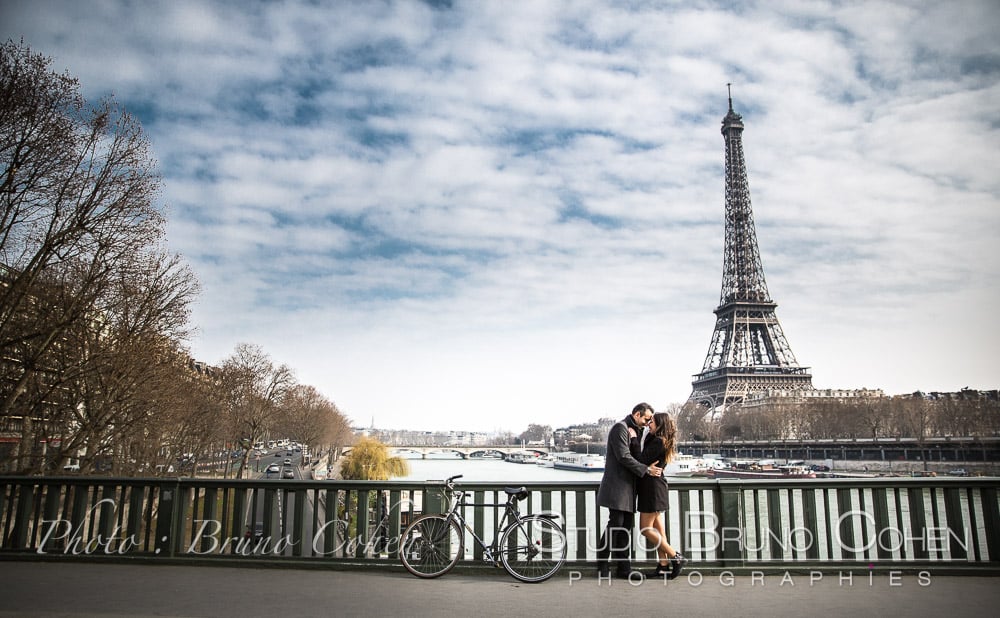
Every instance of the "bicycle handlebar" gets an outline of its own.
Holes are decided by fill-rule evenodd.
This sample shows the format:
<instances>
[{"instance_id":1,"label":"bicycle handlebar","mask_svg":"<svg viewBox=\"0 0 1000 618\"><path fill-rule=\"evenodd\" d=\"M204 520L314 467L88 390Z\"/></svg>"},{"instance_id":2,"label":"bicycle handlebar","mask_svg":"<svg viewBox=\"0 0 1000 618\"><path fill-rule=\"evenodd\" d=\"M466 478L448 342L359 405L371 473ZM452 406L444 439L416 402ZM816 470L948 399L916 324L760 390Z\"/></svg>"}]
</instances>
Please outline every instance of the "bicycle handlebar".
<instances>
[{"instance_id":1,"label":"bicycle handlebar","mask_svg":"<svg viewBox=\"0 0 1000 618\"><path fill-rule=\"evenodd\" d=\"M455 480L463 477L465 475L456 475L446 479L444 482L445 490L444 490L447 495L451 496L450 500L455 500L464 501L464 492L455 489L454 482Z\"/></svg>"}]
</instances>

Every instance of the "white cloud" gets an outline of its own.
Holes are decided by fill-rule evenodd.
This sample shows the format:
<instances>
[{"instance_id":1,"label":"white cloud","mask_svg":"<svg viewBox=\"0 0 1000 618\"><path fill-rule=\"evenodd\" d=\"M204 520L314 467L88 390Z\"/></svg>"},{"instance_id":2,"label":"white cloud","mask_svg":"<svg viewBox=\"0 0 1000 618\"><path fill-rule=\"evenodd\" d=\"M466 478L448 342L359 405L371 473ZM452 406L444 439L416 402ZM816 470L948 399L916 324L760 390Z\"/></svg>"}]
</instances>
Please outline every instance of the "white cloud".
<instances>
[{"instance_id":1,"label":"white cloud","mask_svg":"<svg viewBox=\"0 0 1000 618\"><path fill-rule=\"evenodd\" d=\"M191 261L205 289L195 310L195 354L218 363L241 341L255 342L329 396L359 422L410 428L520 429L536 420L556 425L623 413L641 399L663 406L685 398L704 358L718 301L723 245L723 143L718 124L726 110L726 82L746 125L744 142L764 270L792 349L821 387L882 387L891 392L996 387L998 333L989 314L998 299L1000 192L996 172L1000 56L994 33L1000 12L994 2L945 3L792 1L733 7L726 3L637 7L610 2L458 2L449 10L405 0L379 3L5 2L0 34L25 41L77 77L91 99L113 92L142 118L164 173L164 201L170 206L169 243Z\"/></svg>"}]
</instances>

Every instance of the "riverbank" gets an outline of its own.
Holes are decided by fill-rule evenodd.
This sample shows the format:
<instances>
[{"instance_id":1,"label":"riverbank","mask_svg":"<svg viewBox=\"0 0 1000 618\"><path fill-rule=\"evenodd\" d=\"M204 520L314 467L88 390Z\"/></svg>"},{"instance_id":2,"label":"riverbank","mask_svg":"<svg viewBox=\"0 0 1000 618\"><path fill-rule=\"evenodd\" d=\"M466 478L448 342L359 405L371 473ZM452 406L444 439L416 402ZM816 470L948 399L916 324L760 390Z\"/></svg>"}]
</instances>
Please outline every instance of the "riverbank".
<instances>
[{"instance_id":1,"label":"riverbank","mask_svg":"<svg viewBox=\"0 0 1000 618\"><path fill-rule=\"evenodd\" d=\"M923 476L927 475L944 476L1000 476L1000 462L906 461L858 460L805 460L806 465L830 466L832 472L884 476ZM776 460L783 463L785 460Z\"/></svg>"}]
</instances>

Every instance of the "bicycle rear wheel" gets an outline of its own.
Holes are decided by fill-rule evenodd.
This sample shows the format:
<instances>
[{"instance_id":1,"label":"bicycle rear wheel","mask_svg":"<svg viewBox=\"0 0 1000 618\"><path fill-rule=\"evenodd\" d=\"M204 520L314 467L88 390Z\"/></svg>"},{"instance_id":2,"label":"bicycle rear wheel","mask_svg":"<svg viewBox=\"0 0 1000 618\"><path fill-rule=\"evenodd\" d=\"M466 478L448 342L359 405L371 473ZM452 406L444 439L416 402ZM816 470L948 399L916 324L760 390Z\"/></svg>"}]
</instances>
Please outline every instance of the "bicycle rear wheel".
<instances>
[{"instance_id":1,"label":"bicycle rear wheel","mask_svg":"<svg viewBox=\"0 0 1000 618\"><path fill-rule=\"evenodd\" d=\"M556 573L565 561L567 549L566 537L562 528L552 518L536 515L530 515L506 528L502 534L500 545L500 558L505 569L515 578L521 581L531 583L544 581Z\"/></svg>"},{"instance_id":2,"label":"bicycle rear wheel","mask_svg":"<svg viewBox=\"0 0 1000 618\"><path fill-rule=\"evenodd\" d=\"M417 518L407 527L402 536L400 547L400 555L403 566L413 575L423 578L433 578L443 575L453 568L462 554L464 537L457 521L441 514L428 514Z\"/></svg>"}]
</instances>

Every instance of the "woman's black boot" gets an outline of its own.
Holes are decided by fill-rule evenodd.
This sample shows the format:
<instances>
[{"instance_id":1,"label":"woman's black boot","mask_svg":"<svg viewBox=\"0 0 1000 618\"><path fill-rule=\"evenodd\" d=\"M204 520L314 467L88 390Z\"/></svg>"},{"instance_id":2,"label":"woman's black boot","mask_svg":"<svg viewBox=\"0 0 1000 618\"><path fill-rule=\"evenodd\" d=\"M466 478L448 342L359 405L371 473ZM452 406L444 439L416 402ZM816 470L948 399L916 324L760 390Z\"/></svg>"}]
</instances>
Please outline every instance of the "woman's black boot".
<instances>
[{"instance_id":1,"label":"woman's black boot","mask_svg":"<svg viewBox=\"0 0 1000 618\"><path fill-rule=\"evenodd\" d=\"M667 576L668 580L676 579L680 574L684 566L689 561L681 553L677 552L669 561L670 567L670 572Z\"/></svg>"}]
</instances>

